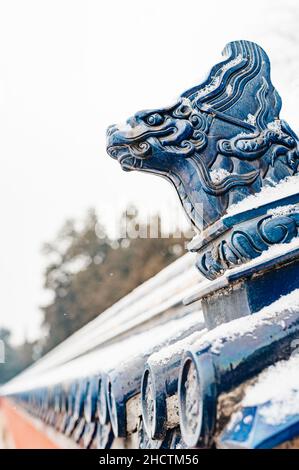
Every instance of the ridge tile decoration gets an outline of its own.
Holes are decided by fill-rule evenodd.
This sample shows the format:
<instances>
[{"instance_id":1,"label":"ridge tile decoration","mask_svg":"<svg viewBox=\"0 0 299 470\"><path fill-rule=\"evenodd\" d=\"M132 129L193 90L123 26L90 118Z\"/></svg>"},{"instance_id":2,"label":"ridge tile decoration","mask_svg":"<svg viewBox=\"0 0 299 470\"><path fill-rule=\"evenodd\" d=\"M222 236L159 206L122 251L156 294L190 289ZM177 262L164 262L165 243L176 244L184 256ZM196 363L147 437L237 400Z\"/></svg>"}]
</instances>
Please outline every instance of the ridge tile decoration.
<instances>
[{"instance_id":1,"label":"ridge tile decoration","mask_svg":"<svg viewBox=\"0 0 299 470\"><path fill-rule=\"evenodd\" d=\"M230 207L251 195L259 193L264 187L273 186L297 173L299 158L298 138L286 122L280 119L281 99L271 82L269 58L262 48L251 42L241 40L229 43L223 51L224 60L213 67L205 81L181 94L177 102L170 107L141 111L129 118L123 127L109 126L107 133L107 153L117 160L125 171L135 170L152 173L166 178L174 185L184 209L192 223L204 240L207 230L210 235L210 249L200 247L197 251L199 256L197 266L207 278L214 279L227 269L259 255L272 244L290 241L290 233L296 237L297 220L295 216L267 218L243 225L241 235L235 230L223 244L218 241L218 226ZM244 241L249 248L245 255L242 246ZM282 231L287 231L286 237L280 236Z\"/></svg>"},{"instance_id":2,"label":"ridge tile decoration","mask_svg":"<svg viewBox=\"0 0 299 470\"><path fill-rule=\"evenodd\" d=\"M271 246L282 243L288 243L298 236L299 218L299 204L280 206L277 211L273 210L268 210L264 215L247 220L243 222L238 220L236 226L233 224L239 217L223 218L225 234L200 249L197 256L196 266L205 277L212 280L220 276L228 269L249 261L258 257ZM291 199L296 199L299 203L299 195L294 195ZM256 210L251 210L252 215L256 214ZM267 205L263 206L266 212ZM227 229L230 224L231 228Z\"/></svg>"}]
</instances>

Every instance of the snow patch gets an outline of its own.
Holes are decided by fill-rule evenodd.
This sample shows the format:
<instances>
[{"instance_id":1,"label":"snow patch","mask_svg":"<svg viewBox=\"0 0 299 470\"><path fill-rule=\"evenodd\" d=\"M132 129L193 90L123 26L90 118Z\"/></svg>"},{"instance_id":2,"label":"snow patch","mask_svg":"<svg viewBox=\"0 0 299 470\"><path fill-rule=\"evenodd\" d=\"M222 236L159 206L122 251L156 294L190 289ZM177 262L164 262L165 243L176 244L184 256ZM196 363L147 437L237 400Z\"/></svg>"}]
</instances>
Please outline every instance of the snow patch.
<instances>
[{"instance_id":1,"label":"snow patch","mask_svg":"<svg viewBox=\"0 0 299 470\"><path fill-rule=\"evenodd\" d=\"M273 216L280 216L287 215L291 213L293 213L299 210L299 204L289 204L291 205L281 206L277 207L268 211L267 214Z\"/></svg>"},{"instance_id":2,"label":"snow patch","mask_svg":"<svg viewBox=\"0 0 299 470\"><path fill-rule=\"evenodd\" d=\"M246 122L252 125L255 125L256 123L256 117L250 113L249 113L247 117Z\"/></svg>"},{"instance_id":3,"label":"snow patch","mask_svg":"<svg viewBox=\"0 0 299 470\"><path fill-rule=\"evenodd\" d=\"M226 280L232 275L241 274L251 268L257 267L263 263L273 260L281 256L294 250L299 248L299 237L294 237L290 242L286 243L281 243L270 246L267 250L263 251L261 255L243 264L237 266L233 268L227 270L223 275L212 281L207 279L201 282L200 286L190 289L192 292L192 298L199 298L202 291L206 292L207 290L211 293L222 287L226 287L230 281Z\"/></svg>"},{"instance_id":4,"label":"snow patch","mask_svg":"<svg viewBox=\"0 0 299 470\"><path fill-rule=\"evenodd\" d=\"M202 338L203 335L207 333L207 329L205 328L203 323L202 328L204 328L200 331L193 333L187 337L171 345L161 349L160 351L154 353L150 356L149 361L152 364L166 365L170 361L173 356L178 355L183 355L186 350Z\"/></svg>"},{"instance_id":5,"label":"snow patch","mask_svg":"<svg viewBox=\"0 0 299 470\"><path fill-rule=\"evenodd\" d=\"M273 186L264 187L260 192L254 195L250 195L241 201L236 204L231 205L228 209L226 215L232 216L251 209L257 208L264 205L288 196L298 193L299 187L299 175L295 175L287 178Z\"/></svg>"},{"instance_id":6,"label":"snow patch","mask_svg":"<svg viewBox=\"0 0 299 470\"><path fill-rule=\"evenodd\" d=\"M200 310L177 319L172 320L141 333L130 336L126 339L117 342L87 354L62 365L35 376L23 377L23 380L18 383L17 381L9 383L1 388L1 394L15 393L20 390L28 390L44 386L49 386L80 378L95 374L99 374L117 367L121 367L130 361L142 357L146 357L161 348L181 339L183 335L195 330L203 324L203 316Z\"/></svg>"},{"instance_id":7,"label":"snow patch","mask_svg":"<svg viewBox=\"0 0 299 470\"><path fill-rule=\"evenodd\" d=\"M281 361L276 364L271 366L262 373L260 375L257 383L249 387L246 396L242 402L242 406L247 407L262 405L258 412L263 417L267 424L272 425L277 425L285 422L288 417L293 416L299 413L299 355L295 354L288 361Z\"/></svg>"},{"instance_id":8,"label":"snow patch","mask_svg":"<svg viewBox=\"0 0 299 470\"><path fill-rule=\"evenodd\" d=\"M227 176L231 175L231 173L224 169L220 168L219 169L215 169L210 172L210 177L212 182L215 184L219 183L224 180Z\"/></svg>"},{"instance_id":9,"label":"snow patch","mask_svg":"<svg viewBox=\"0 0 299 470\"><path fill-rule=\"evenodd\" d=\"M226 88L226 92L228 96L232 96L231 95L233 91L233 88L229 83Z\"/></svg>"},{"instance_id":10,"label":"snow patch","mask_svg":"<svg viewBox=\"0 0 299 470\"><path fill-rule=\"evenodd\" d=\"M271 324L276 317L283 312L289 311L290 315L294 311L298 311L299 307L299 289L296 289L289 294L282 296L276 301L270 305L251 315L235 319L230 322L222 324L212 330L207 332L197 344L198 346L210 343L211 347L211 351L215 354L220 354L222 346L226 342L245 335L252 335L257 328L263 325Z\"/></svg>"},{"instance_id":11,"label":"snow patch","mask_svg":"<svg viewBox=\"0 0 299 470\"><path fill-rule=\"evenodd\" d=\"M269 123L268 124L267 126L269 130L274 131L276 133L280 133L282 132L281 125L281 121L278 119L275 120Z\"/></svg>"},{"instance_id":12,"label":"snow patch","mask_svg":"<svg viewBox=\"0 0 299 470\"><path fill-rule=\"evenodd\" d=\"M233 67L238 64L242 61L242 56L240 53L236 58L223 65L220 70L220 74L212 78L211 82L206 85L201 89L197 91L197 97L201 97L205 96L216 89L220 84L226 71L232 67Z\"/></svg>"},{"instance_id":13,"label":"snow patch","mask_svg":"<svg viewBox=\"0 0 299 470\"><path fill-rule=\"evenodd\" d=\"M240 272L246 269L257 266L264 262L269 261L290 252L295 249L299 248L299 238L295 236L290 242L286 243L280 243L272 245L259 256L249 261L244 264L231 269L225 273L229 276L230 274Z\"/></svg>"}]
</instances>

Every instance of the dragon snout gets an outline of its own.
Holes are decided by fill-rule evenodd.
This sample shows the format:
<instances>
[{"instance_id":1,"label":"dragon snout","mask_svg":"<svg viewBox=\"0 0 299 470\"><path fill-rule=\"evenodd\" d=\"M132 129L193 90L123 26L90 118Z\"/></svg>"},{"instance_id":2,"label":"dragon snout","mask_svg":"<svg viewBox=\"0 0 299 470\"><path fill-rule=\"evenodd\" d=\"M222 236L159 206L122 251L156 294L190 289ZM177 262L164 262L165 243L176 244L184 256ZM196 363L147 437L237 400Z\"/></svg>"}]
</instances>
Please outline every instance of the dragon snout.
<instances>
[{"instance_id":1,"label":"dragon snout","mask_svg":"<svg viewBox=\"0 0 299 470\"><path fill-rule=\"evenodd\" d=\"M125 124L121 125L112 125L108 127L107 132L107 152L111 155L113 148L117 148L118 149L124 147L131 148L132 150L136 147L142 146L141 142L144 140L143 135L145 131L144 127L139 125L139 126L132 127L129 122L129 119ZM113 150L113 158L115 158L115 153Z\"/></svg>"},{"instance_id":2,"label":"dragon snout","mask_svg":"<svg viewBox=\"0 0 299 470\"><path fill-rule=\"evenodd\" d=\"M119 137L119 129L117 125L113 124L108 127L106 132L107 142L107 147L106 149L109 156L115 159L119 159L119 158L124 151L124 146Z\"/></svg>"},{"instance_id":3,"label":"dragon snout","mask_svg":"<svg viewBox=\"0 0 299 470\"><path fill-rule=\"evenodd\" d=\"M122 134L119 128L116 124L113 124L108 127L106 132L107 142L107 153L113 158L117 158L117 149L125 145L126 143L123 138Z\"/></svg>"},{"instance_id":4,"label":"dragon snout","mask_svg":"<svg viewBox=\"0 0 299 470\"><path fill-rule=\"evenodd\" d=\"M122 125L118 125L114 124L108 127L107 132L107 138L109 145L124 145L128 144L132 141L133 141L135 136L135 132L131 126L127 123L126 123Z\"/></svg>"},{"instance_id":5,"label":"dragon snout","mask_svg":"<svg viewBox=\"0 0 299 470\"><path fill-rule=\"evenodd\" d=\"M107 146L107 151L108 155L114 159L118 160L120 163L126 158L131 155L130 154L129 149L125 146Z\"/></svg>"},{"instance_id":6,"label":"dragon snout","mask_svg":"<svg viewBox=\"0 0 299 470\"><path fill-rule=\"evenodd\" d=\"M118 130L118 126L116 124L112 124L114 125L111 125L108 127L106 132L107 136L108 137L109 137Z\"/></svg>"},{"instance_id":7,"label":"dragon snout","mask_svg":"<svg viewBox=\"0 0 299 470\"><path fill-rule=\"evenodd\" d=\"M107 151L108 155L114 159L118 160L122 166L131 159L130 145L128 141L126 133L124 128L114 124L114 125L109 126L106 133L107 137Z\"/></svg>"}]
</instances>

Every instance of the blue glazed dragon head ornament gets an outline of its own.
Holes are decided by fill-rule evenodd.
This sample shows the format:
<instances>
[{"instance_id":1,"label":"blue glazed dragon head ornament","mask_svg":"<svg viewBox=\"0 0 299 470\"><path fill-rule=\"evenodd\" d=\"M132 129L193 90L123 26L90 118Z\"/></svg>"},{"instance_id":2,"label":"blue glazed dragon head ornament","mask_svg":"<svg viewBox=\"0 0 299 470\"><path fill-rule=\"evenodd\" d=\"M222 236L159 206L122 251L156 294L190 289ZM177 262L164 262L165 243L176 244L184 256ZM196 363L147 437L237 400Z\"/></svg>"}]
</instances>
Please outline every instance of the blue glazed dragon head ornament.
<instances>
[{"instance_id":1,"label":"blue glazed dragon head ornament","mask_svg":"<svg viewBox=\"0 0 299 470\"><path fill-rule=\"evenodd\" d=\"M270 79L270 65L268 57L261 47L249 41L236 41L228 44L223 51L225 60L214 66L204 82L183 93L175 104L169 107L139 112L129 119L122 128L112 124L107 131L107 151L110 156L118 160L124 170L136 170L156 174L167 178L175 187L182 203L189 217L197 229L201 230L212 224L224 215L229 206L238 202L251 194L259 192L263 186L272 185L285 178L296 173L299 160L298 138L286 123L279 118L281 100Z\"/></svg>"}]
</instances>

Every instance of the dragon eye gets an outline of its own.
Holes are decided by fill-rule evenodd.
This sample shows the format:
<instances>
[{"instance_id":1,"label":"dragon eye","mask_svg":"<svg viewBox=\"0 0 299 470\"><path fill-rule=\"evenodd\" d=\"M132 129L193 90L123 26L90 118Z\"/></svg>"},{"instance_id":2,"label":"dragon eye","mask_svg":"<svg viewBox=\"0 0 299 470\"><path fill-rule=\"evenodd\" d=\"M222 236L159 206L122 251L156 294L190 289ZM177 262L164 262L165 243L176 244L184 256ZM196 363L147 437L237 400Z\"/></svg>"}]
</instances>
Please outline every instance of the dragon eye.
<instances>
[{"instance_id":1,"label":"dragon eye","mask_svg":"<svg viewBox=\"0 0 299 470\"><path fill-rule=\"evenodd\" d=\"M159 125L163 123L164 119L159 113L155 113L148 116L147 116L145 120L147 124L151 126L155 126Z\"/></svg>"}]
</instances>

